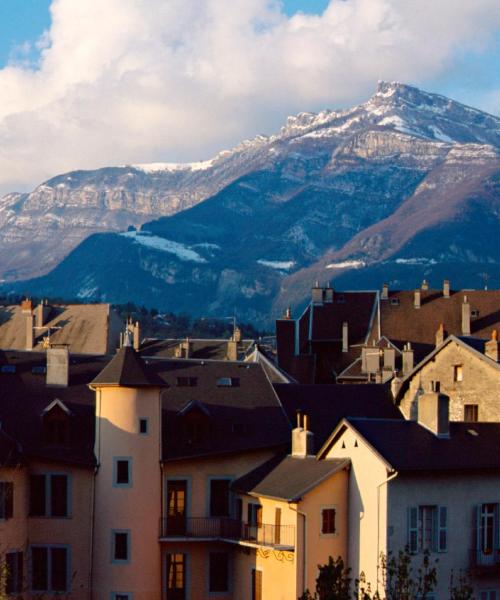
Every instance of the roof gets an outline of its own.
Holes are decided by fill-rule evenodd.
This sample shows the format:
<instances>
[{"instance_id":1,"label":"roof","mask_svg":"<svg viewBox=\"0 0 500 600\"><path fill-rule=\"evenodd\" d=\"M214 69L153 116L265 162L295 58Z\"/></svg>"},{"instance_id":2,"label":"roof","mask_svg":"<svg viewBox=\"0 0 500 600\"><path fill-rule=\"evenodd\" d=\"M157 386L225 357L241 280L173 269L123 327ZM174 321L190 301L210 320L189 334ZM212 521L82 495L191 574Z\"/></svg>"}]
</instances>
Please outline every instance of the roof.
<instances>
[{"instance_id":1,"label":"roof","mask_svg":"<svg viewBox=\"0 0 500 600\"><path fill-rule=\"evenodd\" d=\"M143 360L133 348L129 346L123 346L112 359L97 376L91 382L91 386L113 386L136 387L165 387L165 382L147 367L146 363Z\"/></svg>"},{"instance_id":2,"label":"roof","mask_svg":"<svg viewBox=\"0 0 500 600\"><path fill-rule=\"evenodd\" d=\"M217 360L227 360L227 347L229 339L197 339L189 338L189 342L191 346L190 358L196 359ZM176 350L185 339L147 339L141 344L140 353L143 357L176 358ZM254 340L246 339L238 343L238 351L239 357L244 356L249 349L254 345Z\"/></svg>"},{"instance_id":3,"label":"roof","mask_svg":"<svg viewBox=\"0 0 500 600\"><path fill-rule=\"evenodd\" d=\"M317 452L344 417L370 417L403 419L403 415L394 404L388 385L372 384L360 384L344 385L340 384L310 385L276 384L275 389L292 423L296 422L296 414L298 410L308 415L309 429L315 434L315 447Z\"/></svg>"},{"instance_id":4,"label":"roof","mask_svg":"<svg viewBox=\"0 0 500 600\"><path fill-rule=\"evenodd\" d=\"M476 423L450 422L450 434L448 438L438 437L415 421L386 419L364 419L348 418L343 425L350 424L395 470L403 472L422 472L496 470L500 469L500 423Z\"/></svg>"},{"instance_id":5,"label":"roof","mask_svg":"<svg viewBox=\"0 0 500 600\"><path fill-rule=\"evenodd\" d=\"M251 495L285 500L289 502L296 502L308 492L332 475L350 464L349 459L338 459L318 460L314 457L299 458L288 455L289 456L276 456L234 482L232 486L234 490Z\"/></svg>"},{"instance_id":6,"label":"roof","mask_svg":"<svg viewBox=\"0 0 500 600\"><path fill-rule=\"evenodd\" d=\"M491 334L491 330L496 328L500 329L500 290L474 290L450 291L450 298L445 298L441 290L420 290L421 298L421 306L418 310L414 306L414 291L390 291L388 300L380 300L380 332L401 348L408 341L412 342L417 360L421 360L424 354L418 351L416 344L423 344L422 351L426 353L434 349L436 332L442 322L447 335L462 336L462 312L461 307L466 295L471 309L471 337L487 339ZM369 339L378 338L378 332L374 325Z\"/></svg>"},{"instance_id":7,"label":"roof","mask_svg":"<svg viewBox=\"0 0 500 600\"><path fill-rule=\"evenodd\" d=\"M151 358L148 365L170 386L163 394L164 426L163 430L164 440L163 452L165 460L239 452L288 445L290 441L290 425L280 401L260 364L256 363L239 363L223 361L206 361L180 360L160 361ZM193 433L191 425L193 419L197 419L197 434ZM186 408L202 405L204 410L190 411ZM222 380L233 385L220 385ZM183 385L179 385L178 377L182 378Z\"/></svg>"},{"instance_id":8,"label":"roof","mask_svg":"<svg viewBox=\"0 0 500 600\"><path fill-rule=\"evenodd\" d=\"M35 329L34 350L39 351L43 350L42 339L50 333L51 344L67 345L72 353L79 354L105 354L112 350L113 340L118 341L118 328L109 326L110 319L118 320L118 316L113 313L109 304L77 304L67 305L47 306L48 314L42 329ZM25 316L22 312L21 306L15 305L0 306L0 348L6 350L25 350L26 330Z\"/></svg>"},{"instance_id":9,"label":"roof","mask_svg":"<svg viewBox=\"0 0 500 600\"><path fill-rule=\"evenodd\" d=\"M46 354L39 352L0 351L0 368L7 365L11 367L12 372L4 372L0 370L0 414L1 430L5 437L4 441L0 440L0 464L7 464L14 450L19 460L35 456L43 459L85 466L91 466L96 463L93 452L95 423L94 416L95 393L89 389L88 384L102 369L106 362L106 358L101 356L70 355L69 387L54 387L46 386L44 368L46 364ZM42 417L45 409L57 400L61 401L69 411L70 440L68 444L63 447L48 446L43 440Z\"/></svg>"}]
</instances>

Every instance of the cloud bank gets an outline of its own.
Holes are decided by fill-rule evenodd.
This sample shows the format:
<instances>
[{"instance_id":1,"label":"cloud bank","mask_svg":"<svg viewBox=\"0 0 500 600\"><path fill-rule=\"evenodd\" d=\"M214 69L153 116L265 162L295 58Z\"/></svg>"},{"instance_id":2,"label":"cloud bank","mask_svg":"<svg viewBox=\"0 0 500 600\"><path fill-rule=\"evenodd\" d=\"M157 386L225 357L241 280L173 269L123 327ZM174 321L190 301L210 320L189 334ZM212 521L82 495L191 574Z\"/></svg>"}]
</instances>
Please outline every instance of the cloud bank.
<instances>
[{"instance_id":1,"label":"cloud bank","mask_svg":"<svg viewBox=\"0 0 500 600\"><path fill-rule=\"evenodd\" d=\"M40 59L36 66L15 62L0 70L0 192L27 189L51 176L68 170L138 162L201 160L254 134L277 130L286 115L306 110L343 106L366 98L373 92L377 78L417 83L434 79L451 66L456 52L465 48L480 52L500 25L500 6L497 0L332 0L321 16L297 14L288 19L279 0L84 0L54 0L51 7L52 26L39 41Z\"/></svg>"}]
</instances>

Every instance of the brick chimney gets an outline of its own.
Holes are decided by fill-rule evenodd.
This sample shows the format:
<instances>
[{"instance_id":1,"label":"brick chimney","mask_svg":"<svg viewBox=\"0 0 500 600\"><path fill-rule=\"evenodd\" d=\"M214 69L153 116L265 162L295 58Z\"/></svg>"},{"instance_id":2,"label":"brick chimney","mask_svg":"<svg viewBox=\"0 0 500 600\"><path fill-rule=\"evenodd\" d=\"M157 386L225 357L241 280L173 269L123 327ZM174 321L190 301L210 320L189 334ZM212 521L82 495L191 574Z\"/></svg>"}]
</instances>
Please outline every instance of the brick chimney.
<instances>
[{"instance_id":1,"label":"brick chimney","mask_svg":"<svg viewBox=\"0 0 500 600\"><path fill-rule=\"evenodd\" d=\"M29 351L33 350L34 344L34 317L32 307L32 303L30 299L25 299L21 304L21 311L24 318L25 328L25 350Z\"/></svg>"},{"instance_id":2,"label":"brick chimney","mask_svg":"<svg viewBox=\"0 0 500 600\"><path fill-rule=\"evenodd\" d=\"M382 287L381 297L380 295L381 300L387 300L389 296L389 285L386 283L384 283Z\"/></svg>"},{"instance_id":3,"label":"brick chimney","mask_svg":"<svg viewBox=\"0 0 500 600\"><path fill-rule=\"evenodd\" d=\"M449 437L449 397L436 391L432 391L420 395L418 399L418 422L437 436L445 438Z\"/></svg>"},{"instance_id":4,"label":"brick chimney","mask_svg":"<svg viewBox=\"0 0 500 600\"><path fill-rule=\"evenodd\" d=\"M412 371L414 367L414 352L411 346L410 341L404 346L402 355L403 369L403 374L406 375Z\"/></svg>"},{"instance_id":5,"label":"brick chimney","mask_svg":"<svg viewBox=\"0 0 500 600\"><path fill-rule=\"evenodd\" d=\"M314 434L308 430L308 419L307 415L303 415L299 410L297 413L297 427L292 430L292 456L296 458L304 458L314 454Z\"/></svg>"},{"instance_id":6,"label":"brick chimney","mask_svg":"<svg viewBox=\"0 0 500 600\"><path fill-rule=\"evenodd\" d=\"M421 293L420 289L416 289L414 293L414 306L417 310L418 309L421 307Z\"/></svg>"},{"instance_id":7,"label":"brick chimney","mask_svg":"<svg viewBox=\"0 0 500 600\"><path fill-rule=\"evenodd\" d=\"M345 352L344 353L349 351L348 334L348 322L343 322L342 327L342 352Z\"/></svg>"},{"instance_id":8,"label":"brick chimney","mask_svg":"<svg viewBox=\"0 0 500 600\"><path fill-rule=\"evenodd\" d=\"M318 305L322 305L323 303L323 289L324 288L320 287L318 280L312 289L312 303Z\"/></svg>"},{"instance_id":9,"label":"brick chimney","mask_svg":"<svg viewBox=\"0 0 500 600\"><path fill-rule=\"evenodd\" d=\"M441 322L436 332L435 339L435 343L436 347L440 346L444 341L445 337L445 333L444 324L442 323Z\"/></svg>"},{"instance_id":10,"label":"brick chimney","mask_svg":"<svg viewBox=\"0 0 500 600\"><path fill-rule=\"evenodd\" d=\"M443 285L443 297L445 298L449 298L450 296L450 281L448 280L444 280Z\"/></svg>"},{"instance_id":11,"label":"brick chimney","mask_svg":"<svg viewBox=\"0 0 500 600\"><path fill-rule=\"evenodd\" d=\"M327 303L333 303L334 295L334 291L332 287L328 284L324 291L324 302Z\"/></svg>"},{"instance_id":12,"label":"brick chimney","mask_svg":"<svg viewBox=\"0 0 500 600\"><path fill-rule=\"evenodd\" d=\"M498 333L496 329L492 331L491 339L485 343L485 355L496 362L499 362L499 350Z\"/></svg>"},{"instance_id":13,"label":"brick chimney","mask_svg":"<svg viewBox=\"0 0 500 600\"><path fill-rule=\"evenodd\" d=\"M462 305L462 335L467 336L471 334L471 311L469 302L466 295L464 295L464 299Z\"/></svg>"},{"instance_id":14,"label":"brick chimney","mask_svg":"<svg viewBox=\"0 0 500 600\"><path fill-rule=\"evenodd\" d=\"M56 387L67 387L69 379L69 351L66 346L62 347L52 347L47 349L46 385Z\"/></svg>"},{"instance_id":15,"label":"brick chimney","mask_svg":"<svg viewBox=\"0 0 500 600\"><path fill-rule=\"evenodd\" d=\"M422 282L421 286L421 290L427 291L429 289L429 285L427 281L427 280L424 279Z\"/></svg>"}]
</instances>

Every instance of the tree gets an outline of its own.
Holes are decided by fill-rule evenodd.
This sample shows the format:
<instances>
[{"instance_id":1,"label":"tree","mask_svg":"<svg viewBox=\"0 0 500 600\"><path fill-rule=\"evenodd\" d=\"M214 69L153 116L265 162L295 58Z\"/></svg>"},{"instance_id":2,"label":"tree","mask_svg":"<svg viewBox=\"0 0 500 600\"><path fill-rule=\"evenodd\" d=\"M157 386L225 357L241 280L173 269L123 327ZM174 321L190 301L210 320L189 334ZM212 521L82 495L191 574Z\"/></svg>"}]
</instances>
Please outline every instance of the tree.
<instances>
[{"instance_id":1,"label":"tree","mask_svg":"<svg viewBox=\"0 0 500 600\"><path fill-rule=\"evenodd\" d=\"M455 579L454 573L452 569L450 577L450 587L449 585L450 600L474 600L474 592L467 574L462 571L459 571L457 580Z\"/></svg>"},{"instance_id":2,"label":"tree","mask_svg":"<svg viewBox=\"0 0 500 600\"><path fill-rule=\"evenodd\" d=\"M313 597L308 590L301 596L299 600L350 600L350 590L351 586L350 569L345 568L343 560L340 556L335 560L330 556L326 565L318 565L319 573L316 582L316 591Z\"/></svg>"}]
</instances>

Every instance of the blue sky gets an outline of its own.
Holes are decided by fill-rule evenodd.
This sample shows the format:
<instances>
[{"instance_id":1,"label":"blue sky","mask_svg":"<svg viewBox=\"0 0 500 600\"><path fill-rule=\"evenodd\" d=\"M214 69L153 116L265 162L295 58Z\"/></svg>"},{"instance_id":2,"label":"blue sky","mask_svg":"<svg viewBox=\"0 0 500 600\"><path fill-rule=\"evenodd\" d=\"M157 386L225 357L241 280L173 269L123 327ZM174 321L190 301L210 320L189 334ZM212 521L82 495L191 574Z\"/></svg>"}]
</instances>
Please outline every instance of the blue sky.
<instances>
[{"instance_id":1,"label":"blue sky","mask_svg":"<svg viewBox=\"0 0 500 600\"><path fill-rule=\"evenodd\" d=\"M379 79L399 81L450 97L500 116L500 0L281 0L164 0L0 0L0 192L26 190L56 174L75 169L144 162L187 162L204 160L259 133L270 134L279 131L287 116L301 112L353 106L371 97Z\"/></svg>"}]
</instances>

